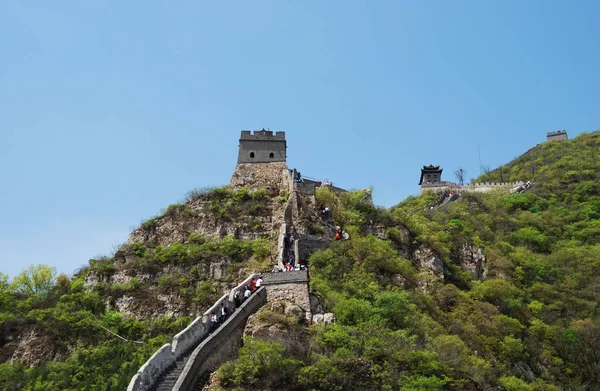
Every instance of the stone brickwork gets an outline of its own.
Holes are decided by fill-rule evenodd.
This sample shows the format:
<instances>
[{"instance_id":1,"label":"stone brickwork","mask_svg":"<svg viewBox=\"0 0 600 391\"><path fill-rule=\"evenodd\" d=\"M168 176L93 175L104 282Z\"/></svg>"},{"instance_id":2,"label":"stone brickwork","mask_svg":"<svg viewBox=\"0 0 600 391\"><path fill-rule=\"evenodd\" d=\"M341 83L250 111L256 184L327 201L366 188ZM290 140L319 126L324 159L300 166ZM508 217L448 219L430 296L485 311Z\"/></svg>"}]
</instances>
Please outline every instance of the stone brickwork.
<instances>
[{"instance_id":1,"label":"stone brickwork","mask_svg":"<svg viewBox=\"0 0 600 391\"><path fill-rule=\"evenodd\" d=\"M329 245L328 241L321 237L308 237L296 240L294 244L294 250L296 255L296 259L301 262L306 261L310 255L317 251L327 249Z\"/></svg>"},{"instance_id":2,"label":"stone brickwork","mask_svg":"<svg viewBox=\"0 0 600 391\"><path fill-rule=\"evenodd\" d=\"M276 132L274 135L272 131L262 129L253 133L250 131L242 131L239 142L239 151L237 163L259 163L282 162L286 162L286 147L285 132Z\"/></svg>"},{"instance_id":3,"label":"stone brickwork","mask_svg":"<svg viewBox=\"0 0 600 391\"><path fill-rule=\"evenodd\" d=\"M302 181L300 182L293 181L293 190L300 194L305 195L314 196L317 188L322 187L327 187L333 192L337 194L344 192L347 192L347 190L334 186L322 181L317 179L309 178L302 177ZM297 171L298 170L294 169L290 171L290 178L296 178Z\"/></svg>"},{"instance_id":4,"label":"stone brickwork","mask_svg":"<svg viewBox=\"0 0 600 391\"><path fill-rule=\"evenodd\" d=\"M215 370L225 362L234 358L242 342L243 331L249 316L254 313L267 302L267 292L265 288L261 287L234 312L228 320L211 335L202 342L192 353L187 361L183 370L177 381L172 389L174 391L191 391L195 389L199 380L207 373Z\"/></svg>"},{"instance_id":5,"label":"stone brickwork","mask_svg":"<svg viewBox=\"0 0 600 391\"><path fill-rule=\"evenodd\" d=\"M201 316L195 319L192 323L173 338L172 342L164 345L139 369L130 382L127 391L145 391L151 389L161 374L165 372L176 360L184 355L191 348L199 343L209 332L210 317L211 313L218 313L222 303L226 306L231 314L234 309L234 303L233 296L236 291L259 275L253 274L234 288L227 294L222 297L209 309ZM240 315L236 312L232 318Z\"/></svg>"},{"instance_id":6,"label":"stone brickwork","mask_svg":"<svg viewBox=\"0 0 600 391\"><path fill-rule=\"evenodd\" d=\"M450 182L441 182L434 184L423 184L420 190L420 194L423 195L426 191L430 190L437 193L438 192L449 191L463 193L483 193L498 189L502 189L508 192L513 192L520 186L526 183L522 181L515 182L491 182L462 185Z\"/></svg>"},{"instance_id":7,"label":"stone brickwork","mask_svg":"<svg viewBox=\"0 0 600 391\"><path fill-rule=\"evenodd\" d=\"M229 185L234 188L240 188L245 186L251 189L264 189L272 195L283 195L289 191L289 171L285 162L280 162L276 163L253 164L245 163L237 164L232 175Z\"/></svg>"},{"instance_id":8,"label":"stone brickwork","mask_svg":"<svg viewBox=\"0 0 600 391\"><path fill-rule=\"evenodd\" d=\"M307 321L310 322L312 318L312 314L309 293L309 284L308 286L309 277L307 269L302 271L283 272L264 274L263 279L264 285L267 289L267 295L269 303L280 302L284 302L293 303L300 307L305 313Z\"/></svg>"},{"instance_id":9,"label":"stone brickwork","mask_svg":"<svg viewBox=\"0 0 600 391\"><path fill-rule=\"evenodd\" d=\"M549 142L554 141L567 140L568 138L566 130L557 130L559 131L552 132L548 132L547 135L547 141Z\"/></svg>"}]
</instances>

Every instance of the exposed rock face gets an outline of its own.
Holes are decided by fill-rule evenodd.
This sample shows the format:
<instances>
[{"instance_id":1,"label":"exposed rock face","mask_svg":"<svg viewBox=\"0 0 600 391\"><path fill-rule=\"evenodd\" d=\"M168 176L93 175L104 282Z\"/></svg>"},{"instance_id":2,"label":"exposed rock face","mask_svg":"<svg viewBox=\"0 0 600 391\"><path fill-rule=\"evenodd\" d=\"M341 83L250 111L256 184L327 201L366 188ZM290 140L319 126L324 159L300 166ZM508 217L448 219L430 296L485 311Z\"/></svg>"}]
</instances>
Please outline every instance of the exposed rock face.
<instances>
[{"instance_id":1,"label":"exposed rock face","mask_svg":"<svg viewBox=\"0 0 600 391\"><path fill-rule=\"evenodd\" d=\"M311 294L309 296L311 312L315 314L319 314L325 312L325 305L322 299L318 296Z\"/></svg>"},{"instance_id":2,"label":"exposed rock face","mask_svg":"<svg viewBox=\"0 0 600 391\"><path fill-rule=\"evenodd\" d=\"M22 362L25 366L36 366L46 362L50 361L54 358L56 351L53 338L49 334L44 332L40 326L35 325L35 326L26 327L20 332L16 341L16 345L10 361L15 360Z\"/></svg>"},{"instance_id":3,"label":"exposed rock face","mask_svg":"<svg viewBox=\"0 0 600 391\"><path fill-rule=\"evenodd\" d=\"M414 251L413 258L417 266L419 267L427 274L433 275L443 281L444 275L444 267L442 259L432 250L426 247L422 246Z\"/></svg>"},{"instance_id":4,"label":"exposed rock face","mask_svg":"<svg viewBox=\"0 0 600 391\"><path fill-rule=\"evenodd\" d=\"M244 336L250 336L272 342L277 342L283 345L288 352L301 359L307 359L309 355L311 337L308 329L297 322L301 321L294 312L300 308L293 304L289 303L284 304L280 302L285 307L284 312L288 314L283 319L289 318L289 321L282 321L268 317L261 317L260 314L267 306L260 310L260 312L250 317L247 324L244 332ZM296 307L296 309L291 308Z\"/></svg>"},{"instance_id":5,"label":"exposed rock face","mask_svg":"<svg viewBox=\"0 0 600 391\"><path fill-rule=\"evenodd\" d=\"M232 235L239 239L251 240L259 238L272 238L278 235L280 227L285 221L287 203L282 203L272 197L280 197L290 193L292 184L290 174L286 163L243 163L237 165L232 176L229 186L235 190L245 186L251 191L263 188L271 198L263 202L259 208L232 219L223 219L216 214L213 202L202 198L191 201L184 205L170 207L163 215L150 220L132 232L128 240L128 244L143 243L151 247L159 246L168 246L174 243L185 243L191 233L195 233L210 238L220 238L228 235Z\"/></svg>"},{"instance_id":6,"label":"exposed rock face","mask_svg":"<svg viewBox=\"0 0 600 391\"><path fill-rule=\"evenodd\" d=\"M413 250L412 245L413 239L411 234L409 230L404 226L395 226L387 231L384 238L392 240L392 246L398 251L400 255L407 259L413 258Z\"/></svg>"},{"instance_id":7,"label":"exposed rock face","mask_svg":"<svg viewBox=\"0 0 600 391\"><path fill-rule=\"evenodd\" d=\"M239 239L245 239L252 240L258 238L269 238L274 229L279 229L280 222L274 221L272 201L267 201L262 211L252 215L242 216L232 221L225 221L217 217L211 207L211 201L196 200L186 204L189 209L184 212L167 213L160 217L154 219L151 224L147 223L134 230L130 235L127 243L143 243L150 246L167 246L173 243L184 243L192 232L210 238L217 238L232 235ZM185 212L185 217L181 216Z\"/></svg>"},{"instance_id":8,"label":"exposed rock face","mask_svg":"<svg viewBox=\"0 0 600 391\"><path fill-rule=\"evenodd\" d=\"M204 306L192 305L177 294L173 294L168 288L160 284L161 277L170 277L171 281L178 281L180 277L189 278L190 274L189 268L170 265L166 265L155 273L150 273L134 268L128 268L101 275L97 272L90 272L86 277L86 286L90 289L100 283L113 287L131 284L133 279L140 284L140 289L135 289L131 293L127 292L112 291L107 293L106 304L108 308L115 308L127 316L138 318L165 316L196 316L204 310ZM213 262L195 265L196 270L203 275L207 276L214 280L221 278L229 262L225 260L215 259ZM225 293L230 286L224 281L218 282L213 282L218 296ZM196 285L191 284L190 289L195 289Z\"/></svg>"},{"instance_id":9,"label":"exposed rock face","mask_svg":"<svg viewBox=\"0 0 600 391\"><path fill-rule=\"evenodd\" d=\"M470 244L464 243L458 251L458 260L460 265L462 269L471 273L473 279L482 280L486 277L486 257L482 254L482 249Z\"/></svg>"},{"instance_id":10,"label":"exposed rock face","mask_svg":"<svg viewBox=\"0 0 600 391\"><path fill-rule=\"evenodd\" d=\"M327 313L323 314L317 314L313 316L311 324L322 324L327 325L331 324L335 322L335 315L332 313Z\"/></svg>"},{"instance_id":11,"label":"exposed rock face","mask_svg":"<svg viewBox=\"0 0 600 391\"><path fill-rule=\"evenodd\" d=\"M327 325L335 322L335 315L332 313L325 313L324 316L323 321L325 325Z\"/></svg>"},{"instance_id":12,"label":"exposed rock face","mask_svg":"<svg viewBox=\"0 0 600 391\"><path fill-rule=\"evenodd\" d=\"M278 195L282 196L290 191L290 174L286 163L281 162L275 163L240 163L236 165L230 181L230 187L237 188L246 186L250 189L264 188L272 196Z\"/></svg>"}]
</instances>

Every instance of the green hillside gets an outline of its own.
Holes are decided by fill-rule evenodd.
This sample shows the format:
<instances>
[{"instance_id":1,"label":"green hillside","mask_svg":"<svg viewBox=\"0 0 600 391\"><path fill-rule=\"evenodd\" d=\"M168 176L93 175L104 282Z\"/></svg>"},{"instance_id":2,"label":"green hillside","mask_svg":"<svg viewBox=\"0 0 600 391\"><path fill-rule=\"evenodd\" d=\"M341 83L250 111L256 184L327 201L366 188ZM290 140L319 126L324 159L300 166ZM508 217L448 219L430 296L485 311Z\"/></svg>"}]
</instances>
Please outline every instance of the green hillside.
<instances>
[{"instance_id":1,"label":"green hillside","mask_svg":"<svg viewBox=\"0 0 600 391\"><path fill-rule=\"evenodd\" d=\"M332 202L333 195L324 191L318 194L320 199L334 206L333 214L352 233L351 238L311 257L311 288L337 316L337 323L315 330L311 359L295 362L293 372L285 369L294 354L282 355L279 344L256 344L254 349L243 350L238 360L223 367L218 376L226 389L371 390L481 390L501 386L508 390L592 390L600 388L600 219L600 173L597 152L600 145L600 133L583 134L573 140L542 144L509 164L478 179L484 181L531 180L536 185L525 193L512 195L504 193L468 194L431 214L424 210L438 197L432 194L410 198L389 210L376 209L357 194ZM416 248L421 246L431 249L443 260L444 278L439 279L416 268L414 259L405 259L408 247ZM466 243L481 247L486 258L485 279L475 280L461 267L459 251ZM368 224L386 226L386 240L381 240L368 233ZM275 358L257 366L256 359ZM411 234L407 237L401 227L407 227Z\"/></svg>"},{"instance_id":2,"label":"green hillside","mask_svg":"<svg viewBox=\"0 0 600 391\"><path fill-rule=\"evenodd\" d=\"M541 144L508 164L478 178L476 182L533 181L535 186L520 195L498 191L482 194L463 194L459 199L431 212L426 208L439 197L432 193L406 199L390 209L374 207L369 191L335 194L323 187L317 191L317 203L330 207L332 219L351 235L310 257L310 290L337 319L334 324L310 326L266 309L256 318L278 323L287 338L309 335L310 344L305 355L287 349L280 341L247 338L238 359L227 363L217 372L218 387L229 390L502 390L599 390L600 382L600 131L569 140ZM0 357L0 390L123 390L134 372L153 352L187 324L191 318L159 316L142 320L126 316L107 304L124 293L145 297L144 285L134 278L127 284L100 283L86 288L85 275L119 272L178 270L178 274L163 276L155 288L179 297L188 305L208 306L218 294L199 269L210 259L230 258L230 271L222 280L233 279L240 266L263 265L268 249L262 240L244 241L228 237L216 241L193 236L184 244L150 249L138 244L127 247L132 260L120 265L112 258L96 260L74 277L56 276L41 266L10 281L0 273L0 351L8 353L23 329L51 341L52 358L28 367L17 361L9 362L7 353ZM468 266L468 253L480 249L486 263L475 273ZM227 205L261 201L232 192ZM121 341L105 330L116 332L134 343ZM218 189L204 196L225 194L226 190ZM437 270L424 265L434 259ZM318 220L313 227L315 233L322 229Z\"/></svg>"}]
</instances>

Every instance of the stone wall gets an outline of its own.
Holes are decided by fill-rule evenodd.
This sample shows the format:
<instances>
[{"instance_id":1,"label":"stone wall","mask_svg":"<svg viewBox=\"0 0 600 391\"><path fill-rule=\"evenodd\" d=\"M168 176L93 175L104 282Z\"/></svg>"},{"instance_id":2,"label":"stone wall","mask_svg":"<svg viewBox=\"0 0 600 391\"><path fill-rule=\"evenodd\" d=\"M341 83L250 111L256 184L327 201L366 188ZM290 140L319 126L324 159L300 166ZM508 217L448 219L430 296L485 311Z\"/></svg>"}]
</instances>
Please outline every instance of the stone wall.
<instances>
[{"instance_id":1,"label":"stone wall","mask_svg":"<svg viewBox=\"0 0 600 391\"><path fill-rule=\"evenodd\" d=\"M274 135L272 131L268 131L264 130L254 132L254 135L249 131L242 131L239 142L238 163L257 163L286 162L286 147L285 132L276 132Z\"/></svg>"},{"instance_id":2,"label":"stone wall","mask_svg":"<svg viewBox=\"0 0 600 391\"><path fill-rule=\"evenodd\" d=\"M138 371L129 384L127 391L146 391L152 386L163 372L179 358L200 342L209 332L210 317L213 312L218 314L222 304L228 308L230 314L235 308L233 299L234 293L259 275L253 274L234 288L227 294L223 296L209 309L201 316L197 318L187 327L179 333L175 335L171 343L163 345Z\"/></svg>"},{"instance_id":3,"label":"stone wall","mask_svg":"<svg viewBox=\"0 0 600 391\"><path fill-rule=\"evenodd\" d=\"M211 335L202 342L192 353L172 390L175 391L189 391L194 390L199 379L208 372L216 370L220 365L229 360L235 358L238 350L241 345L241 339L247 319L250 315L254 313L267 302L267 295L266 288L261 287L235 311L229 319Z\"/></svg>"},{"instance_id":4,"label":"stone wall","mask_svg":"<svg viewBox=\"0 0 600 391\"><path fill-rule=\"evenodd\" d=\"M309 294L309 277L307 269L300 271L284 272L264 274L263 279L264 286L267 288L267 295L269 303L282 302L294 303L299 306L305 313L307 321L310 322L312 318L311 306Z\"/></svg>"},{"instance_id":5,"label":"stone wall","mask_svg":"<svg viewBox=\"0 0 600 391\"><path fill-rule=\"evenodd\" d=\"M442 182L434 184L424 184L421 186L420 193L422 195L427 191L440 192L447 191L471 193L482 193L491 191L497 189L501 189L511 193L526 182L521 181L515 182L493 182L477 183L465 185L461 185L450 182Z\"/></svg>"},{"instance_id":6,"label":"stone wall","mask_svg":"<svg viewBox=\"0 0 600 391\"><path fill-rule=\"evenodd\" d=\"M303 262L307 260L310 255L319 250L327 249L330 243L323 238L319 237L306 237L308 238L297 239L294 243L294 249L296 256L296 260Z\"/></svg>"},{"instance_id":7,"label":"stone wall","mask_svg":"<svg viewBox=\"0 0 600 391\"><path fill-rule=\"evenodd\" d=\"M549 142L554 141L567 140L568 138L566 130L561 130L553 132L548 132L547 135L547 141Z\"/></svg>"},{"instance_id":8,"label":"stone wall","mask_svg":"<svg viewBox=\"0 0 600 391\"><path fill-rule=\"evenodd\" d=\"M289 191L289 171L285 162L278 162L276 163L262 163L258 164L248 163L241 163L237 164L232 175L230 182L230 187L238 188L246 186L250 189L257 189L262 188L273 194L282 196Z\"/></svg>"},{"instance_id":9,"label":"stone wall","mask_svg":"<svg viewBox=\"0 0 600 391\"><path fill-rule=\"evenodd\" d=\"M319 182L307 179L303 179L302 182L296 182L294 186L294 190L304 195L315 195L316 189L316 188L320 186L321 183Z\"/></svg>"}]
</instances>

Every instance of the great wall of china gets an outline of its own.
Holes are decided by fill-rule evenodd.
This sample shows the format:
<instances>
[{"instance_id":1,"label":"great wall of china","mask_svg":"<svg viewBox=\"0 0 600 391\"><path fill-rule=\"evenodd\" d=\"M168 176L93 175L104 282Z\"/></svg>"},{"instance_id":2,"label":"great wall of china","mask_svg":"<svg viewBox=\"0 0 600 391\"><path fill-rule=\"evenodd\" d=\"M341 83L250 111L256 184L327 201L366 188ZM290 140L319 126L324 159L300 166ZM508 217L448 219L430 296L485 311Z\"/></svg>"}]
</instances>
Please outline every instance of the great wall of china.
<instances>
[{"instance_id":1,"label":"great wall of china","mask_svg":"<svg viewBox=\"0 0 600 391\"><path fill-rule=\"evenodd\" d=\"M264 273L264 284L238 308L235 307L234 293L260 274L253 274L222 297L209 309L173 338L172 342L164 345L143 365L131 380L126 391L161 391L166 390L189 391L200 389L205 382L207 373L215 370L224 362L234 358L242 342L243 331L248 318L268 302L284 300L298 306L306 315L306 320L310 324L316 319L333 321L333 314L316 314L311 305L308 270L286 273ZM242 131L239 148L238 163L230 184L235 186L234 176L246 182L251 176L247 169L238 171L239 167L262 163L281 164L280 180L290 193L284 209L284 222L280 227L278 241L278 264L280 271L289 250L298 255L298 261L307 259L312 252L328 247L328 239L321 237L307 235L296 239L291 247L285 242L293 227L293 217L298 215L299 195L315 198L316 190L323 185L335 192L345 192L340 188L334 187L329 183L309 178L301 178L299 171L287 169L285 132L274 132L263 130L253 132ZM441 180L442 168L430 165L422 168L420 194L430 191L449 194L440 198L442 204L459 198L461 192L483 193L498 189L513 193L527 185L525 181L475 183L463 185ZM232 314L214 332L210 333L210 315L220 310L222 305ZM548 132L548 142L567 139L566 131Z\"/></svg>"}]
</instances>

